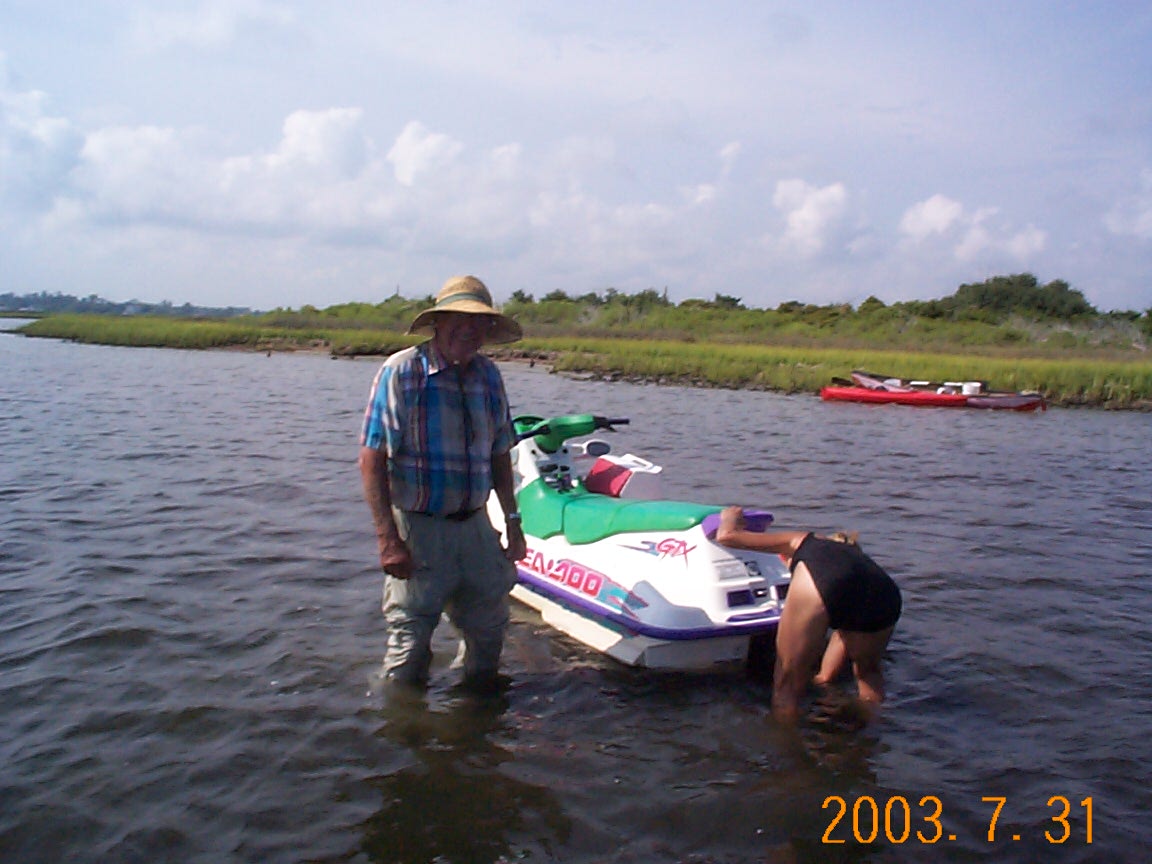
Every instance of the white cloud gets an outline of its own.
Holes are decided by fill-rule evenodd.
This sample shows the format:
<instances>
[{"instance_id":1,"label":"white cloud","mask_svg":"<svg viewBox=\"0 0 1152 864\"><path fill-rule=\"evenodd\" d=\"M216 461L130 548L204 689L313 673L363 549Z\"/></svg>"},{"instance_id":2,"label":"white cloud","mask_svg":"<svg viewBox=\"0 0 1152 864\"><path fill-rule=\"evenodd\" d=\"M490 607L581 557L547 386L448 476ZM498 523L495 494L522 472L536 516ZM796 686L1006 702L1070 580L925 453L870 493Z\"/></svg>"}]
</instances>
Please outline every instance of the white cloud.
<instances>
[{"instance_id":1,"label":"white cloud","mask_svg":"<svg viewBox=\"0 0 1152 864\"><path fill-rule=\"evenodd\" d=\"M1030 6L998 18L1000 36L1021 51L994 58L983 50L988 34L959 12L910 10L899 33L849 3L830 11L811 4L789 25L752 3L701 10L673 3L657 17L626 4L608 17L576 5L458 4L301 3L296 0L167 0L163 3L42 0L39 20L22 13L27 4L0 3L0 112L0 262L30 290L123 291L198 301L205 270L246 290L245 304L268 306L263 287L292 279L302 302L339 301L329 292L377 279L439 285L444 269L491 263L493 278L531 291L668 288L673 299L740 291L749 306L803 299L938 296L964 282L1026 266L1044 279L1067 278L1105 309L1115 296L1145 295L1152 266L1152 196L1147 95L1138 85L1152 20L1127 11L1104 17ZM148 286L127 288L144 262L162 260ZM1046 83L1025 89L991 86L1008 79Z\"/></svg>"},{"instance_id":2,"label":"white cloud","mask_svg":"<svg viewBox=\"0 0 1152 864\"><path fill-rule=\"evenodd\" d=\"M167 217L194 218L195 214L187 209L193 205L199 178L194 156L185 150L175 130L147 126L136 128L114 127L100 130L88 136L81 152L81 163L74 174L90 213L116 221L159 219Z\"/></svg>"},{"instance_id":3,"label":"white cloud","mask_svg":"<svg viewBox=\"0 0 1152 864\"><path fill-rule=\"evenodd\" d=\"M700 205L707 204L716 200L717 196L717 188L714 184L706 183L690 187L685 187L681 190L685 200L694 205Z\"/></svg>"},{"instance_id":4,"label":"white cloud","mask_svg":"<svg viewBox=\"0 0 1152 864\"><path fill-rule=\"evenodd\" d=\"M790 179L777 182L773 203L777 210L784 214L787 227L782 239L782 244L802 257L811 257L821 252L825 247L829 236L846 213L848 194L843 184L836 183L823 187L815 187L800 179Z\"/></svg>"},{"instance_id":5,"label":"white cloud","mask_svg":"<svg viewBox=\"0 0 1152 864\"><path fill-rule=\"evenodd\" d=\"M295 111L284 120L281 139L274 151L232 157L207 167L206 189L209 196L201 213L208 222L221 226L232 224L239 230L261 233L355 239L369 234L398 211L397 189L363 127L363 112L357 108L336 108L319 111Z\"/></svg>"},{"instance_id":6,"label":"white cloud","mask_svg":"<svg viewBox=\"0 0 1152 864\"><path fill-rule=\"evenodd\" d=\"M1006 250L1021 262L1027 261L1045 250L1047 246L1048 233L1032 225L1029 225L1007 239L1005 245Z\"/></svg>"},{"instance_id":7,"label":"white cloud","mask_svg":"<svg viewBox=\"0 0 1152 864\"><path fill-rule=\"evenodd\" d=\"M742 146L740 142L736 141L729 143L722 148L720 152L720 157L722 169L721 173L723 177L727 178L731 173L742 151Z\"/></svg>"},{"instance_id":8,"label":"white cloud","mask_svg":"<svg viewBox=\"0 0 1152 864\"><path fill-rule=\"evenodd\" d=\"M0 52L0 200L24 213L41 209L48 205L76 162L83 138L66 118L49 114L47 94L37 91L16 91L9 86L4 55ZM0 212L0 223L6 221L4 212Z\"/></svg>"},{"instance_id":9,"label":"white cloud","mask_svg":"<svg viewBox=\"0 0 1152 864\"><path fill-rule=\"evenodd\" d=\"M1013 265L1026 263L1045 250L1048 233L1032 224L1018 230L995 222L1000 213L999 208L987 207L971 212L966 211L962 203L941 194L937 194L906 209L899 223L899 232L915 246L925 247L932 255L939 249L939 244L945 244L956 261L974 263L1001 259Z\"/></svg>"},{"instance_id":10,"label":"white cloud","mask_svg":"<svg viewBox=\"0 0 1152 864\"><path fill-rule=\"evenodd\" d=\"M274 150L214 158L201 132L152 126L103 128L90 133L79 150L75 170L58 189L50 223L55 231L93 229L106 231L151 226L194 234L308 238L322 242L352 242L395 248L431 250L469 249L471 254L485 254L485 243L497 251L524 236L541 179L524 173L520 144L503 144L465 161L464 145L415 121L405 126L384 158L364 131L360 109L337 108L324 111L295 111L284 120L281 137Z\"/></svg>"},{"instance_id":11,"label":"white cloud","mask_svg":"<svg viewBox=\"0 0 1152 864\"><path fill-rule=\"evenodd\" d=\"M285 234L331 236L362 230L366 224L394 211L394 206L382 202L396 186L371 158L371 143L362 132L359 109L334 109L320 112L294 112L284 121L282 138L273 152L216 157L201 131L150 126L132 127L116 126L96 130L86 137L68 186L59 189L52 221L58 227L67 221L105 226L151 224L193 232L280 235Z\"/></svg>"},{"instance_id":12,"label":"white cloud","mask_svg":"<svg viewBox=\"0 0 1152 864\"><path fill-rule=\"evenodd\" d=\"M916 241L920 241L932 235L940 235L946 233L960 218L964 210L961 204L941 194L936 194L926 200L919 202L908 209L902 218L899 226L902 233Z\"/></svg>"},{"instance_id":13,"label":"white cloud","mask_svg":"<svg viewBox=\"0 0 1152 864\"><path fill-rule=\"evenodd\" d=\"M1152 240L1152 169L1144 169L1141 173L1138 190L1124 197L1104 216L1104 223L1108 230L1117 235L1135 237L1141 240Z\"/></svg>"},{"instance_id":14,"label":"white cloud","mask_svg":"<svg viewBox=\"0 0 1152 864\"><path fill-rule=\"evenodd\" d=\"M413 186L420 175L444 171L456 161L463 149L463 145L444 134L432 132L419 122L413 121L406 125L387 155L387 160L393 164L397 181L406 186Z\"/></svg>"},{"instance_id":15,"label":"white cloud","mask_svg":"<svg viewBox=\"0 0 1152 864\"><path fill-rule=\"evenodd\" d=\"M353 176L363 169L368 155L368 141L362 130L362 110L358 108L338 108L324 111L296 111L287 118L283 127L283 136L278 152L268 159L271 167L303 165L337 177Z\"/></svg>"}]
</instances>

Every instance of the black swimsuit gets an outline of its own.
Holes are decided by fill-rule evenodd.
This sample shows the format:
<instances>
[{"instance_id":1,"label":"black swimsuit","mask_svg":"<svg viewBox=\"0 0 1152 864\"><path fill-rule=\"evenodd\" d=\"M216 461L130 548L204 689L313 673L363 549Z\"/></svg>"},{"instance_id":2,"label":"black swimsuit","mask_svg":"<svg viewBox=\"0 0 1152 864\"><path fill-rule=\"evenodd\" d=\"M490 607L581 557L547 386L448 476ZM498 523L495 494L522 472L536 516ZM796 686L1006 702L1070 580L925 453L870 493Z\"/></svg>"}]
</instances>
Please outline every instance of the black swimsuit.
<instances>
[{"instance_id":1,"label":"black swimsuit","mask_svg":"<svg viewBox=\"0 0 1152 864\"><path fill-rule=\"evenodd\" d=\"M899 588L887 573L857 546L817 537L810 533L802 540L791 561L792 571L800 562L805 564L826 607L831 628L855 632L876 632L894 626L900 616L902 604Z\"/></svg>"}]
</instances>

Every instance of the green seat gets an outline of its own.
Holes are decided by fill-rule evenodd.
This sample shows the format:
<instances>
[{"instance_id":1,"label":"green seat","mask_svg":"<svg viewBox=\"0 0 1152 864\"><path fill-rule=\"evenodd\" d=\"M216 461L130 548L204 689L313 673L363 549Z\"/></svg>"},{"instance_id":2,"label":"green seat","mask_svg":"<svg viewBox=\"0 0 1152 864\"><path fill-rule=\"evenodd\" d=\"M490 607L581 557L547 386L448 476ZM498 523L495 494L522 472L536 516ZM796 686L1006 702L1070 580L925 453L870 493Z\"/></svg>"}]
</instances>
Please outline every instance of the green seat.
<instances>
[{"instance_id":1,"label":"green seat","mask_svg":"<svg viewBox=\"0 0 1152 864\"><path fill-rule=\"evenodd\" d=\"M525 533L545 539L562 533L571 544L592 543L618 533L684 531L701 523L706 516L720 511L719 507L674 501L624 499L588 492L578 486L570 490L558 491L538 479L520 492L518 502L523 516Z\"/></svg>"}]
</instances>

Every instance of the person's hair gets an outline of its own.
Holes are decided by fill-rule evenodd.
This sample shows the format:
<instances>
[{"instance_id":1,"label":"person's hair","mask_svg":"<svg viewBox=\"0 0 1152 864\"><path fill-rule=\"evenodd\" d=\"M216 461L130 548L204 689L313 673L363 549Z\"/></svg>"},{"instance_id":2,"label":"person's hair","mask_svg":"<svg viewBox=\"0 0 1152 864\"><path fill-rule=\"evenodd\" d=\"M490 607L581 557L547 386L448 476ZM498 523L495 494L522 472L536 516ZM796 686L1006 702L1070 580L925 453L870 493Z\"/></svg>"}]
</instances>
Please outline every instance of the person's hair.
<instances>
[{"instance_id":1,"label":"person's hair","mask_svg":"<svg viewBox=\"0 0 1152 864\"><path fill-rule=\"evenodd\" d=\"M851 532L838 531L830 534L828 539L834 540L834 541L851 545L858 545L858 532L853 531Z\"/></svg>"}]
</instances>

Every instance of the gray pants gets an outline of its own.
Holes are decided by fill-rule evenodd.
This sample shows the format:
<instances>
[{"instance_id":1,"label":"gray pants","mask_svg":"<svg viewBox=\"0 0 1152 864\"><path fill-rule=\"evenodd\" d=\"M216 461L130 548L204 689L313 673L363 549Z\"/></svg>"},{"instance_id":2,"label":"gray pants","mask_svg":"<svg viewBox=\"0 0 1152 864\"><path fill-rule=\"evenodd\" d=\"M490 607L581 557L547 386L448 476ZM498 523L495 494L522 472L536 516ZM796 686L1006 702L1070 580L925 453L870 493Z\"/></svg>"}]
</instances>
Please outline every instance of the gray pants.
<instances>
[{"instance_id":1,"label":"gray pants","mask_svg":"<svg viewBox=\"0 0 1152 864\"><path fill-rule=\"evenodd\" d=\"M464 638L464 675L467 680L496 674L509 615L508 595L516 580L515 565L505 558L499 535L483 511L464 521L454 521L411 512L393 511L397 526L413 557L413 575L408 581L385 576L383 611L388 628L384 673L387 678L408 684L425 684L432 658L431 639L443 611Z\"/></svg>"}]
</instances>

